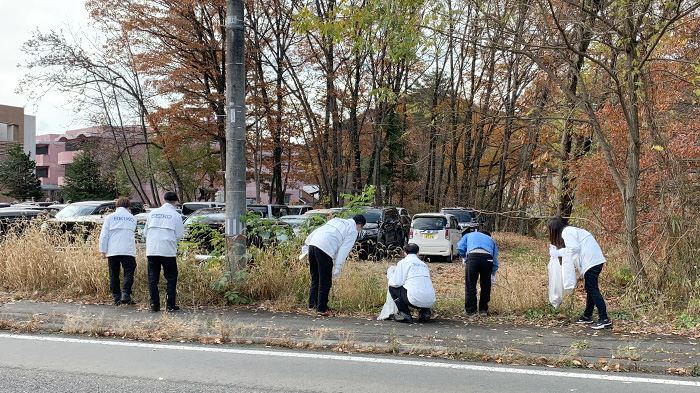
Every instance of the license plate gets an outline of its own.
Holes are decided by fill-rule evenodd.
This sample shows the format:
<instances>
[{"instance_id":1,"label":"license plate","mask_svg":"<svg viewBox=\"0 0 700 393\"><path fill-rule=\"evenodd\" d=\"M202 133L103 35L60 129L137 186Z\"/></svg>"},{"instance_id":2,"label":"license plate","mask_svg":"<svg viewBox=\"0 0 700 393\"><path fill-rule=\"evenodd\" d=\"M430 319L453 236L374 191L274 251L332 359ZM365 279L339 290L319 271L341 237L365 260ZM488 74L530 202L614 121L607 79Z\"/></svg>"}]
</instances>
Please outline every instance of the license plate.
<instances>
[{"instance_id":1,"label":"license plate","mask_svg":"<svg viewBox=\"0 0 700 393\"><path fill-rule=\"evenodd\" d=\"M423 238L426 239L433 239L434 237L434 235L432 234L423 234Z\"/></svg>"}]
</instances>

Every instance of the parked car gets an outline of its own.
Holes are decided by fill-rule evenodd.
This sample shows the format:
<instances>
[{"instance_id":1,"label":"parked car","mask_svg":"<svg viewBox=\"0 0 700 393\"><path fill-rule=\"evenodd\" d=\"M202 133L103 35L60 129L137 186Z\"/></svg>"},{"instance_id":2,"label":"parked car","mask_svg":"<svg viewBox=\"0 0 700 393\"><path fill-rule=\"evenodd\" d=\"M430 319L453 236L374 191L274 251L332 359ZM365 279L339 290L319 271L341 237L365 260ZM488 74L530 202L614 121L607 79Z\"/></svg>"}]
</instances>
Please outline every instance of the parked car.
<instances>
[{"instance_id":1,"label":"parked car","mask_svg":"<svg viewBox=\"0 0 700 393\"><path fill-rule=\"evenodd\" d=\"M304 224L311 216L299 215L286 215L281 217L280 216L280 220L290 225L295 234L299 233L300 229Z\"/></svg>"},{"instance_id":2,"label":"parked car","mask_svg":"<svg viewBox=\"0 0 700 393\"><path fill-rule=\"evenodd\" d=\"M225 231L225 210L221 208L205 208L196 211L188 216L184 223L185 231L184 241L188 241L198 245L200 255L207 255L212 253L214 249L212 243L213 235L204 230L197 231L196 234L192 229L193 225L198 224L203 224L215 231L223 235ZM279 242L285 242L288 238L288 234L291 230L290 224L276 219L261 219L261 222L265 227L254 230L249 224L246 229L248 234L247 239L247 246L256 246L261 248L273 245Z\"/></svg>"},{"instance_id":3,"label":"parked car","mask_svg":"<svg viewBox=\"0 0 700 393\"><path fill-rule=\"evenodd\" d=\"M417 244L419 248L420 255L431 261L436 257L443 257L450 263L457 253L457 246L462 237L462 232L456 217L450 214L436 213L421 213L413 216L409 238L409 242Z\"/></svg>"},{"instance_id":4,"label":"parked car","mask_svg":"<svg viewBox=\"0 0 700 393\"><path fill-rule=\"evenodd\" d=\"M262 217L267 219L278 218L282 216L292 214L288 212L291 211L287 205L270 204L251 204L246 206L246 208L249 212L253 212L262 216Z\"/></svg>"},{"instance_id":5,"label":"parked car","mask_svg":"<svg viewBox=\"0 0 700 393\"><path fill-rule=\"evenodd\" d=\"M302 215L308 211L313 209L313 206L309 205L288 205L288 214L291 215Z\"/></svg>"},{"instance_id":6,"label":"parked car","mask_svg":"<svg viewBox=\"0 0 700 393\"><path fill-rule=\"evenodd\" d=\"M83 231L87 234L97 226L101 225L104 221L105 216L116 210L115 201L85 201L83 202L77 202L69 204L57 213L54 218L50 219L46 222L46 226L56 228L64 232L70 232ZM131 202L131 213L134 215L145 212L144 204L140 202Z\"/></svg>"},{"instance_id":7,"label":"parked car","mask_svg":"<svg viewBox=\"0 0 700 393\"><path fill-rule=\"evenodd\" d=\"M219 208L225 208L225 203L217 202L186 202L181 205L181 214L184 216L188 216L194 212L201 209L208 208L218 207Z\"/></svg>"},{"instance_id":8,"label":"parked car","mask_svg":"<svg viewBox=\"0 0 700 393\"><path fill-rule=\"evenodd\" d=\"M322 217L326 219L329 219L333 217L339 213L338 211L331 209L312 209L304 213L304 216L317 216Z\"/></svg>"},{"instance_id":9,"label":"parked car","mask_svg":"<svg viewBox=\"0 0 700 393\"><path fill-rule=\"evenodd\" d=\"M397 207L404 232L406 234L410 232L411 224L411 215L409 214L407 209L401 207Z\"/></svg>"},{"instance_id":10,"label":"parked car","mask_svg":"<svg viewBox=\"0 0 700 393\"><path fill-rule=\"evenodd\" d=\"M17 209L26 209L44 211L52 217L66 205L60 205L41 203L43 204L25 203L20 204L14 204L10 206L10 208Z\"/></svg>"},{"instance_id":11,"label":"parked car","mask_svg":"<svg viewBox=\"0 0 700 393\"><path fill-rule=\"evenodd\" d=\"M384 257L388 252L407 244L408 238L408 232L404 232L399 215L398 209L392 207L364 207L360 213L364 215L367 222L363 229L358 236L357 247L359 251L360 257L365 259L373 255L379 259Z\"/></svg>"},{"instance_id":12,"label":"parked car","mask_svg":"<svg viewBox=\"0 0 700 393\"><path fill-rule=\"evenodd\" d=\"M7 207L3 208L0 208L0 235L7 233L10 228L14 227L20 232L24 229L24 225L32 220L49 218L50 216L46 211L35 209L26 209L20 208Z\"/></svg>"},{"instance_id":13,"label":"parked car","mask_svg":"<svg viewBox=\"0 0 700 393\"><path fill-rule=\"evenodd\" d=\"M447 214L451 214L456 217L463 235L470 232L479 231L480 225L476 218L476 213L473 209L469 208L457 207L448 207L440 209L440 213Z\"/></svg>"}]
</instances>

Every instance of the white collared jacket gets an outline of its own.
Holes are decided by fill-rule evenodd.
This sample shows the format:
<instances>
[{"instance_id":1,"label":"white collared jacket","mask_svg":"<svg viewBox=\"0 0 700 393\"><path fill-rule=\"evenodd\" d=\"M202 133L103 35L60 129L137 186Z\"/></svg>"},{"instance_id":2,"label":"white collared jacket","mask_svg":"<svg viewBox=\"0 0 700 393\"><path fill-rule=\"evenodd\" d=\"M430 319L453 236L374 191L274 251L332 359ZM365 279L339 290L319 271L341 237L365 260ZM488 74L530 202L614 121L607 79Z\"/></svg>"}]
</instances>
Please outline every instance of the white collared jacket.
<instances>
[{"instance_id":1,"label":"white collared jacket","mask_svg":"<svg viewBox=\"0 0 700 393\"><path fill-rule=\"evenodd\" d=\"M166 203L157 209L151 211L148 216L144 230L144 234L146 238L146 256L152 256L176 257L177 253L177 247L178 241L184 236L184 226L181 216L170 203Z\"/></svg>"},{"instance_id":2,"label":"white collared jacket","mask_svg":"<svg viewBox=\"0 0 700 393\"><path fill-rule=\"evenodd\" d=\"M326 223L309 234L305 241L305 246L314 246L322 250L335 261L333 275L337 277L349 253L353 247L358 236L357 225L353 219L349 219L333 218Z\"/></svg>"},{"instance_id":3,"label":"white collared jacket","mask_svg":"<svg viewBox=\"0 0 700 393\"><path fill-rule=\"evenodd\" d=\"M407 292L407 297L409 301L413 306L423 308L429 308L433 306L436 300L435 291L430 276L430 271L426 264L415 254L408 254L405 258L398 262L392 274L388 275L390 287L399 287L403 286Z\"/></svg>"},{"instance_id":4,"label":"white collared jacket","mask_svg":"<svg viewBox=\"0 0 700 393\"><path fill-rule=\"evenodd\" d=\"M133 215L124 207L118 207L115 212L107 216L101 230L99 241L99 246L100 252L105 253L107 257L121 255L136 256L135 237L136 221Z\"/></svg>"},{"instance_id":5,"label":"white collared jacket","mask_svg":"<svg viewBox=\"0 0 700 393\"><path fill-rule=\"evenodd\" d=\"M558 250L560 257L571 257L575 266L578 268L580 276L584 276L587 270L593 267L606 262L606 260L599 245L591 233L581 228L570 226L565 226L561 235L566 247Z\"/></svg>"}]
</instances>

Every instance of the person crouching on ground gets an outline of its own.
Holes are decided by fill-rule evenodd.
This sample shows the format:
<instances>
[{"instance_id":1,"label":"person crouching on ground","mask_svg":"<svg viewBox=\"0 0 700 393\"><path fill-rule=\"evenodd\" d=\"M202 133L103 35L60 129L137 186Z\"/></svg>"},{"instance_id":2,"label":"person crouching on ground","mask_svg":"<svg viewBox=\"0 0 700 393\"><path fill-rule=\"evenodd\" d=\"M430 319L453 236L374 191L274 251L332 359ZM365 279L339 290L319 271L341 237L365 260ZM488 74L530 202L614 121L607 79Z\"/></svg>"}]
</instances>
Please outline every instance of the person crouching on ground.
<instances>
[{"instance_id":1,"label":"person crouching on ground","mask_svg":"<svg viewBox=\"0 0 700 393\"><path fill-rule=\"evenodd\" d=\"M478 305L478 309L480 316L488 316L488 304L490 300L491 286L498 268L498 249L489 232L483 231L481 232L471 232L466 234L458 243L458 251L465 264L465 312L467 316L475 316L477 312L477 292L476 283L480 282L481 294Z\"/></svg>"},{"instance_id":2,"label":"person crouching on ground","mask_svg":"<svg viewBox=\"0 0 700 393\"><path fill-rule=\"evenodd\" d=\"M110 288L112 293L114 305L125 304L136 304L131 297L134 274L137 264L135 259L136 253L135 240L136 220L129 210L131 206L129 198L120 198L115 202L116 210L107 216L101 230L99 241L99 247L102 258L107 258L110 278ZM120 288L120 265L123 269L124 273L123 287Z\"/></svg>"},{"instance_id":3,"label":"person crouching on ground","mask_svg":"<svg viewBox=\"0 0 700 393\"><path fill-rule=\"evenodd\" d=\"M389 275L389 292L399 311L394 316L394 320L399 322L412 323L413 319L409 307L417 308L419 312L419 321L423 322L429 320L431 316L430 308L434 305L436 299L433 285L430 276L430 272L428 267L423 261L419 259L419 246L412 242L404 247L405 257L400 261L393 270L393 274Z\"/></svg>"},{"instance_id":4,"label":"person crouching on ground","mask_svg":"<svg viewBox=\"0 0 700 393\"><path fill-rule=\"evenodd\" d=\"M148 283L150 298L150 312L160 312L160 296L158 286L162 266L164 276L167 282L166 287L166 311L176 311L180 309L176 304L176 288L178 275L177 260L177 244L184 234L184 228L181 216L175 209L178 199L177 193L169 191L164 194L165 203L159 208L151 211L148 216L144 230L144 234L146 238L146 252L148 263Z\"/></svg>"},{"instance_id":5,"label":"person crouching on ground","mask_svg":"<svg viewBox=\"0 0 700 393\"><path fill-rule=\"evenodd\" d=\"M549 221L548 228L550 243L555 247L550 247L550 258L570 257L575 261L580 275L584 277L584 286L586 293L586 305L583 315L575 322L579 324L591 324L592 329L612 328L612 323L607 314L605 301L599 289L598 280L604 264L606 260L599 245L593 236L586 230L568 225L568 221L558 216ZM594 323L592 318L594 307L598 309L598 321Z\"/></svg>"},{"instance_id":6,"label":"person crouching on ground","mask_svg":"<svg viewBox=\"0 0 700 393\"><path fill-rule=\"evenodd\" d=\"M366 221L363 215L359 214L350 219L334 218L315 230L306 238L302 256L308 252L311 281L308 305L310 309L316 309L320 316L328 316L333 313L328 307L328 298L332 283L332 278L337 278L344 263ZM335 267L333 262L335 259Z\"/></svg>"}]
</instances>

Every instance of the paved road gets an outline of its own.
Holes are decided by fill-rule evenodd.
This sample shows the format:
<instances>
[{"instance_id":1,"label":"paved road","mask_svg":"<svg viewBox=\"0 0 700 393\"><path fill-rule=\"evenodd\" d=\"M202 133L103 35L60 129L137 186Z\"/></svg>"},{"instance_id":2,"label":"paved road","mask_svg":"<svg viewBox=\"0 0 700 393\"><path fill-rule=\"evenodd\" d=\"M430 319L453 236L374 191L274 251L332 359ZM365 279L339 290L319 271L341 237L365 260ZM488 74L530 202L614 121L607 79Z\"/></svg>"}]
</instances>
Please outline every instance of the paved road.
<instances>
[{"instance_id":1,"label":"paved road","mask_svg":"<svg viewBox=\"0 0 700 393\"><path fill-rule=\"evenodd\" d=\"M613 391L617 393L672 392L698 392L699 380L629 374L603 374L584 371L562 371L539 368L500 367L481 364L410 359L397 357L362 356L272 349L252 349L248 347L159 344L126 341L70 338L60 336L37 336L0 333L0 384L3 392L236 392L463 392L588 392Z\"/></svg>"}]
</instances>

